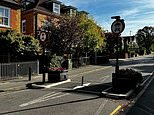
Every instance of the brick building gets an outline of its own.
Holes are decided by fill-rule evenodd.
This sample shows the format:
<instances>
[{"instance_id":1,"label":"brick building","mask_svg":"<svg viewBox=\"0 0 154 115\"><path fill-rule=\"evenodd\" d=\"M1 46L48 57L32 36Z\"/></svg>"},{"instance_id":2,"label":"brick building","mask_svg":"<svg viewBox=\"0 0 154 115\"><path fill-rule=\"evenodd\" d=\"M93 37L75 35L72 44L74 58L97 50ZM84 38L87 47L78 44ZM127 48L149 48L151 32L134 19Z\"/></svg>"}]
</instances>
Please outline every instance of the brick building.
<instances>
[{"instance_id":1,"label":"brick building","mask_svg":"<svg viewBox=\"0 0 154 115\"><path fill-rule=\"evenodd\" d=\"M9 29L16 30L18 32L20 32L20 27L21 17L20 19L21 14L20 5L16 2L12 0L1 0L0 3L0 30L5 30Z\"/></svg>"},{"instance_id":2,"label":"brick building","mask_svg":"<svg viewBox=\"0 0 154 115\"><path fill-rule=\"evenodd\" d=\"M54 22L55 24L58 21L60 16L65 14L69 14L71 16L76 14L76 8L71 6L66 6L59 1L55 0L21 0L20 3L21 3L23 7L21 17L21 31L22 33L34 36L36 38L38 38L38 34L41 27L45 24L47 24L47 18L50 17Z\"/></svg>"}]
</instances>

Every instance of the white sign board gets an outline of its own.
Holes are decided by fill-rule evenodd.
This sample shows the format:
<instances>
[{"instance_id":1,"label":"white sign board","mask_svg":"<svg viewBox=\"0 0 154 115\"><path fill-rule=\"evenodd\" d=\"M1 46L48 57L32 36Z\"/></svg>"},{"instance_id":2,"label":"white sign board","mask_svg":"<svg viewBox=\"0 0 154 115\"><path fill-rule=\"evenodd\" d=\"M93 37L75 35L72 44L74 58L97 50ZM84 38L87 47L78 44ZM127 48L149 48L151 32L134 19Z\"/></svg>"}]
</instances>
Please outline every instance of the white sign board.
<instances>
[{"instance_id":1,"label":"white sign board","mask_svg":"<svg viewBox=\"0 0 154 115\"><path fill-rule=\"evenodd\" d=\"M45 32L41 32L40 35L40 39L43 43L46 39L46 33Z\"/></svg>"}]
</instances>

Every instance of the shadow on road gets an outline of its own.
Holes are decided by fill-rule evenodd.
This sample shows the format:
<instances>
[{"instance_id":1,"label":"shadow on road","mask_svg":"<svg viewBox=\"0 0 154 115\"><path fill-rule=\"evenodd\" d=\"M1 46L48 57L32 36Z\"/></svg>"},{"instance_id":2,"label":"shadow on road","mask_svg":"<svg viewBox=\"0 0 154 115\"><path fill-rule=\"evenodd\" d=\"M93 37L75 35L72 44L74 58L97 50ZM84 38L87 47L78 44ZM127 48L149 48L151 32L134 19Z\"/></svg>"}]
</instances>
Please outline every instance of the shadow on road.
<instances>
[{"instance_id":1,"label":"shadow on road","mask_svg":"<svg viewBox=\"0 0 154 115\"><path fill-rule=\"evenodd\" d=\"M92 97L94 98L89 98L85 99L75 100L66 102L54 104L41 106L37 107L28 108L24 109L17 110L4 112L0 112L0 115L9 114L15 114L16 113L28 111L39 109L45 108L52 107L60 105L62 105L74 103L78 103L82 102L89 101L101 98L99 97ZM21 113L21 114L22 114L23 113Z\"/></svg>"}]
</instances>

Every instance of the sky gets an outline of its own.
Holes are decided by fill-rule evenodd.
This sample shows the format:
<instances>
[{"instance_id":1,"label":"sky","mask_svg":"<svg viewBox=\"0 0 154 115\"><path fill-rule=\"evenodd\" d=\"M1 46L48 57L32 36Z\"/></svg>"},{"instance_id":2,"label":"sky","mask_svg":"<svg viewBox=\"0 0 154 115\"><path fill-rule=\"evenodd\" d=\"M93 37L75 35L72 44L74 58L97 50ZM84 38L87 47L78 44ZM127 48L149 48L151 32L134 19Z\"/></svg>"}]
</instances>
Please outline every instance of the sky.
<instances>
[{"instance_id":1,"label":"sky","mask_svg":"<svg viewBox=\"0 0 154 115\"><path fill-rule=\"evenodd\" d=\"M120 16L122 20L123 19L124 19L125 25L125 30L120 34L123 36L135 35L138 30L141 29L146 26L154 26L154 0L58 0L60 1L66 5L70 5L76 7L78 11L85 11L89 13L89 16L95 17L94 18L97 24L101 26L103 29L109 31L107 32L111 32L111 25L114 20L115 19L111 19L112 16Z\"/></svg>"}]
</instances>

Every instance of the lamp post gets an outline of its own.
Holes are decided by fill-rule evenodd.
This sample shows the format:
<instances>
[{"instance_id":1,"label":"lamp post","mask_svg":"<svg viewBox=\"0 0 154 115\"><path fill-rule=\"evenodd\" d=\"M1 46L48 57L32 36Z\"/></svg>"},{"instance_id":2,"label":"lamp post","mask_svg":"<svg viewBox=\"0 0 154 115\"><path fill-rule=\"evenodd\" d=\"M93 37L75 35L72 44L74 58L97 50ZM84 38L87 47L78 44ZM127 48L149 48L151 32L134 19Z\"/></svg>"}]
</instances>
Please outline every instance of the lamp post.
<instances>
[{"instance_id":1,"label":"lamp post","mask_svg":"<svg viewBox=\"0 0 154 115\"><path fill-rule=\"evenodd\" d=\"M122 33L125 27L125 24L123 19L120 19L120 16L114 16L110 18L113 19L117 19L112 23L111 28L112 33L116 36L117 40L116 41L116 62L115 69L115 73L118 73L119 71L119 67L118 56L119 58L118 54L119 56L118 51L118 47L120 34Z\"/></svg>"}]
</instances>

